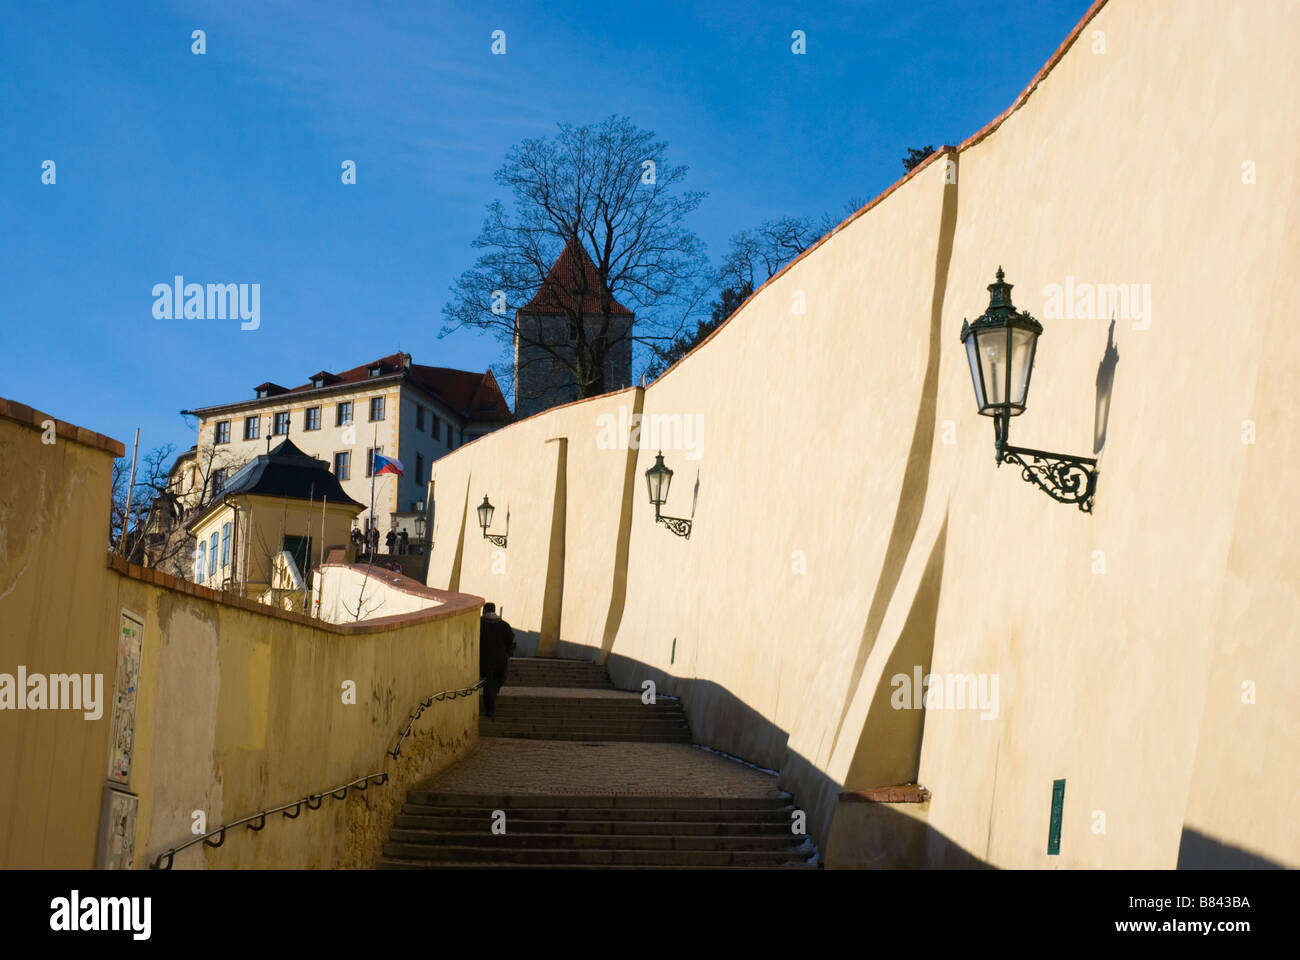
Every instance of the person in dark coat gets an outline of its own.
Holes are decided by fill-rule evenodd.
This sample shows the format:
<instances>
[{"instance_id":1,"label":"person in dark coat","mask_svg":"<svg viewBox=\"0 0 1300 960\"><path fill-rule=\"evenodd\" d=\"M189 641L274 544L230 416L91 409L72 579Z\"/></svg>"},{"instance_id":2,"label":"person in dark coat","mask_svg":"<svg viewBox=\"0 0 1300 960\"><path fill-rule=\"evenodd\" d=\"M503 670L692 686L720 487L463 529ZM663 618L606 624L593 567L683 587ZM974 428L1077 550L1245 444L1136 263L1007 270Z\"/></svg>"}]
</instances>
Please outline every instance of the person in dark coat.
<instances>
[{"instance_id":1,"label":"person in dark coat","mask_svg":"<svg viewBox=\"0 0 1300 960\"><path fill-rule=\"evenodd\" d=\"M497 694L505 679L509 660L515 649L513 629L497 614L494 603L484 603L480 625L480 676L485 682L483 690L484 702L483 716L492 717L495 712Z\"/></svg>"}]
</instances>

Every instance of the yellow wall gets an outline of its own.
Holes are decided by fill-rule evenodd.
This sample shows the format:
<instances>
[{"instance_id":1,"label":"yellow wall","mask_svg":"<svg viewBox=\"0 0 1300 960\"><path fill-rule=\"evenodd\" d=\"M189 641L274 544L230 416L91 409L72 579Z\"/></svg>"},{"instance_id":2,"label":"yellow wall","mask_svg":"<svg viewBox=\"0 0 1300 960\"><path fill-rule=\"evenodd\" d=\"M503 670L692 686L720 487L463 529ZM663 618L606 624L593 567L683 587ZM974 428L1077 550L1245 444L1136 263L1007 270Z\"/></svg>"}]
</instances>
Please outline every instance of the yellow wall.
<instances>
[{"instance_id":1,"label":"yellow wall","mask_svg":"<svg viewBox=\"0 0 1300 960\"><path fill-rule=\"evenodd\" d=\"M435 592L436 607L356 624L336 625L285 612L106 558L109 480L121 444L64 423L42 443L43 414L0 399L0 463L25 465L0 474L0 672L103 674L102 716L87 720L80 711L0 711L0 862L0 867L94 867L102 792L107 773L117 630L122 610L141 616L144 631L130 790L139 796L135 865L142 868L161 852L190 838L194 811L204 812L208 828L374 772L388 772L392 780L290 820L275 815L260 834L239 827L220 848L192 847L176 857L176 867L330 867L371 865L408 786L461 756L477 735L476 699L449 700L425 711L396 761L386 757L414 707L432 692L472 685L477 679L478 597ZM344 682L355 683L355 703L344 703Z\"/></svg>"},{"instance_id":2,"label":"yellow wall","mask_svg":"<svg viewBox=\"0 0 1300 960\"><path fill-rule=\"evenodd\" d=\"M1114 0L1096 8L1057 60L996 124L907 177L766 285L709 341L643 392L644 412L704 416L702 457L664 450L675 477L665 514L688 517L698 476L695 528L687 541L655 525L642 480L656 450L640 449L634 463L596 448L596 412L640 399L638 389L553 410L480 439L437 464L435 506L440 525L428 582L469 588L499 603L515 628L546 636L558 617L558 651L604 657L624 687L652 678L683 696L696 739L782 771L832 865L857 865L881 850L881 824L900 823L899 862L1042 867L1300 863L1300 833L1289 809L1296 790L1297 556L1282 532L1295 524L1297 358L1288 286L1300 267L1300 192L1293 157L1300 142L1300 111L1287 108L1300 82L1289 39L1300 34L1300 6L1285 1L1256 3L1247 17L1229 2L1161 3ZM994 467L991 422L976 415L959 329L983 310L998 265L1006 268L1016 304L1044 320L1028 412L1013 424L1011 443L1092 456L1097 374L1106 349L1110 316L1049 317L1050 284L1149 284L1151 312L1116 318L1118 363L1096 507L1091 516L1051 500L1009 468ZM998 712L893 710L891 677L922 670L998 677ZM484 492L513 506L508 573L493 575L472 511ZM908 809L840 803L838 793L919 780L933 797ZM1060 855L1045 853L1053 781L1067 780ZM556 436L568 439L563 488L556 481ZM1257 684L1255 703L1241 702L1245 682Z\"/></svg>"}]
</instances>

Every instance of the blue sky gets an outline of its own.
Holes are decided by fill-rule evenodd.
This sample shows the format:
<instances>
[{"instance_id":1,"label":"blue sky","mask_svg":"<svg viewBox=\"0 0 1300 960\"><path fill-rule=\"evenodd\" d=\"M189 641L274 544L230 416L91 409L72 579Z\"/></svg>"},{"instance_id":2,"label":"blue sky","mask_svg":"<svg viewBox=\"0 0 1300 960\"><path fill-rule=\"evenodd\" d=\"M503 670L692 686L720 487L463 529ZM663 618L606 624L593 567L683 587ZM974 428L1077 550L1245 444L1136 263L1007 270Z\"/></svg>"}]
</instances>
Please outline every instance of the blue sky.
<instances>
[{"instance_id":1,"label":"blue sky","mask_svg":"<svg viewBox=\"0 0 1300 960\"><path fill-rule=\"evenodd\" d=\"M129 443L139 425L142 449L195 442L180 409L251 397L253 385L269 379L288 386L404 348L420 363L480 370L503 359L502 346L484 334L463 332L438 340L449 285L471 263L485 203L499 194L492 177L511 144L553 131L556 121L583 123L622 113L669 143L669 160L689 165L688 187L709 193L691 224L717 260L731 234L776 216L840 214L849 199L869 200L899 177L906 147L961 142L1007 107L1087 10L1089 0L1008 0L995 4L956 2L772 4L764 3L357 3L224 0L210 3L9 3L0 11L0 280L0 319L7 349L0 363L0 394ZM154 319L152 288L178 274L190 281L261 283L261 328L247 333L232 321ZM339 182L343 160L357 162L357 185ZM491 55L491 33L506 30L507 54ZM191 54L192 30L206 30L206 55ZM807 55L789 51L794 29L807 33ZM41 184L41 164L56 162L57 184Z\"/></svg>"}]
</instances>

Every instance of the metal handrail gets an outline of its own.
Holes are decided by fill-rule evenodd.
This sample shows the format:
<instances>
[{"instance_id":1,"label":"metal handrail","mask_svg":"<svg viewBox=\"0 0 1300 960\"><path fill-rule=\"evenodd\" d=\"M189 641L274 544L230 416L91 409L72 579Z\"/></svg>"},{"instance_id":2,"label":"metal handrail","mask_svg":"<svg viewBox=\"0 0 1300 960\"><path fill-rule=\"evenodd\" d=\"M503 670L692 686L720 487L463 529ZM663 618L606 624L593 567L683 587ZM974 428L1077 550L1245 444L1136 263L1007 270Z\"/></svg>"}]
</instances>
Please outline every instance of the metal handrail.
<instances>
[{"instance_id":1,"label":"metal handrail","mask_svg":"<svg viewBox=\"0 0 1300 960\"><path fill-rule=\"evenodd\" d=\"M382 771L365 775L333 788L308 795L298 800L242 817L214 828L158 855L150 865L151 870L171 870L175 854L197 843L216 848L224 845L227 830L243 825L256 832L265 828L267 816L278 812L288 819L295 819L300 816L303 803L310 810L319 809L327 795L339 800L346 799L350 788L357 792L364 792L373 780L378 785L386 785L390 779L387 772ZM470 687L441 691L420 702L412 712L404 729L399 736L395 747L384 755L397 759L402 746L414 723L428 707L435 703L472 695L484 686L485 680L481 679ZM294 813L286 812L293 807Z\"/></svg>"}]
</instances>

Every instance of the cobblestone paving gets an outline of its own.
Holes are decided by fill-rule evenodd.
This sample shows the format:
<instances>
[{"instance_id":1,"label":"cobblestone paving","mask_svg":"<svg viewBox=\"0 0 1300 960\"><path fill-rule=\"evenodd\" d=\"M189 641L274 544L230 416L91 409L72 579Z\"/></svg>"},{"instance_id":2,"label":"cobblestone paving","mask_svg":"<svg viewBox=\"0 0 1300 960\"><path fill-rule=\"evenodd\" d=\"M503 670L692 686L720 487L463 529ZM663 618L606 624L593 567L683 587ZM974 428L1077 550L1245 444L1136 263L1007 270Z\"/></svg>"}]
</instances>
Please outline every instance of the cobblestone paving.
<instances>
[{"instance_id":1,"label":"cobblestone paving","mask_svg":"<svg viewBox=\"0 0 1300 960\"><path fill-rule=\"evenodd\" d=\"M439 792L580 795L739 797L767 797L781 795L774 776L687 744L619 742L602 743L494 738L483 738L466 758L420 785L420 789Z\"/></svg>"}]
</instances>

